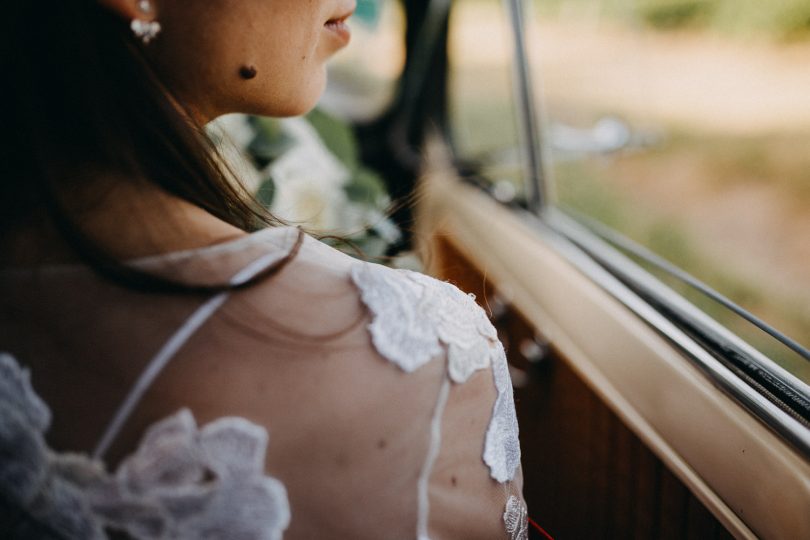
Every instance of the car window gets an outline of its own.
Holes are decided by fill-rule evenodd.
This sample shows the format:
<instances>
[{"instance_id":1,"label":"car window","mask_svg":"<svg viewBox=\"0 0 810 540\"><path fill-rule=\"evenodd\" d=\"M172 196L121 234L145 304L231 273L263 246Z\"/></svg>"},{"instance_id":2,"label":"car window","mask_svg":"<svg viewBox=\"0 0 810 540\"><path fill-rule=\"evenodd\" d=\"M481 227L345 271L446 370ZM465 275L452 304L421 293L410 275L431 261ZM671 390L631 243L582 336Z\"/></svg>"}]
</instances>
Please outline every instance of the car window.
<instances>
[{"instance_id":1,"label":"car window","mask_svg":"<svg viewBox=\"0 0 810 540\"><path fill-rule=\"evenodd\" d=\"M729 0L626 0L622 1L554 0L532 2L526 18L528 50L543 116L546 163L554 204L578 217L608 226L692 275L804 346L810 345L810 139L810 5L806 1L760 2ZM649 266L666 283L805 382L810 382L810 362L703 294Z\"/></svg>"},{"instance_id":2,"label":"car window","mask_svg":"<svg viewBox=\"0 0 810 540\"><path fill-rule=\"evenodd\" d=\"M405 16L400 2L396 0L358 0L355 14L350 18L348 23L352 31L352 40L350 45L334 57L329 66L328 87L319 105L331 113L353 122L369 121L380 115L392 103L405 62Z\"/></svg>"},{"instance_id":3,"label":"car window","mask_svg":"<svg viewBox=\"0 0 810 540\"><path fill-rule=\"evenodd\" d=\"M522 198L524 191L522 161L523 157L519 143L519 129L516 118L513 77L513 34L508 14L501 0L460 0L453 4L449 23L448 44L449 68L448 92L449 122L455 155L463 161L467 171L475 173L480 180L488 183L496 197L505 201Z\"/></svg>"}]
</instances>

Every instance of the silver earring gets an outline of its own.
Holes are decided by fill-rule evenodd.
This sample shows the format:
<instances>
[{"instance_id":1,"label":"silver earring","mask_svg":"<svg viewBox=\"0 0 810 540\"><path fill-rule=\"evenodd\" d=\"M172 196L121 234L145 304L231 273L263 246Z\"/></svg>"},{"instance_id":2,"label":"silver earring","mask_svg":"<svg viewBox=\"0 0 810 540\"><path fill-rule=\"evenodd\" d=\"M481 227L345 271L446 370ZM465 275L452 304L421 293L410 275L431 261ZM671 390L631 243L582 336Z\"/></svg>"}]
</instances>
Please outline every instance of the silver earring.
<instances>
[{"instance_id":1,"label":"silver earring","mask_svg":"<svg viewBox=\"0 0 810 540\"><path fill-rule=\"evenodd\" d=\"M147 21L139 19L133 19L130 26L135 35L142 40L143 44L147 44L154 39L161 32L161 25L156 21ZM152 12L152 6L150 0L139 0L138 5L140 11L147 14Z\"/></svg>"},{"instance_id":2,"label":"silver earring","mask_svg":"<svg viewBox=\"0 0 810 540\"><path fill-rule=\"evenodd\" d=\"M146 21L138 19L133 19L130 26L135 35L141 39L145 45L147 44L152 40L161 32L161 25L156 21Z\"/></svg>"}]
</instances>

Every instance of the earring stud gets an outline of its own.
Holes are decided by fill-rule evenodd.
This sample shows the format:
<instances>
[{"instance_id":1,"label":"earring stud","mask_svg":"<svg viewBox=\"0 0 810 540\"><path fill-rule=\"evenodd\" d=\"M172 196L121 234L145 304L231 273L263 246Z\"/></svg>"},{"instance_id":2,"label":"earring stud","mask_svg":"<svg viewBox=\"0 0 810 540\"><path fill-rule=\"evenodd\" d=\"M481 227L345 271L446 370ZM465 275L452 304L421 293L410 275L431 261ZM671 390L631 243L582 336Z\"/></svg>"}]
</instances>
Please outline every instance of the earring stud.
<instances>
[{"instance_id":1,"label":"earring stud","mask_svg":"<svg viewBox=\"0 0 810 540\"><path fill-rule=\"evenodd\" d=\"M161 32L161 25L156 21L147 21L139 19L133 19L130 26L135 35L142 40L143 44L147 44L154 39ZM139 10L143 13L148 14L152 12L153 10L150 0L139 0L137 5Z\"/></svg>"},{"instance_id":2,"label":"earring stud","mask_svg":"<svg viewBox=\"0 0 810 540\"><path fill-rule=\"evenodd\" d=\"M144 44L147 44L158 36L161 30L161 25L156 21L146 21L138 19L133 19L130 26L134 34L141 39Z\"/></svg>"}]
</instances>

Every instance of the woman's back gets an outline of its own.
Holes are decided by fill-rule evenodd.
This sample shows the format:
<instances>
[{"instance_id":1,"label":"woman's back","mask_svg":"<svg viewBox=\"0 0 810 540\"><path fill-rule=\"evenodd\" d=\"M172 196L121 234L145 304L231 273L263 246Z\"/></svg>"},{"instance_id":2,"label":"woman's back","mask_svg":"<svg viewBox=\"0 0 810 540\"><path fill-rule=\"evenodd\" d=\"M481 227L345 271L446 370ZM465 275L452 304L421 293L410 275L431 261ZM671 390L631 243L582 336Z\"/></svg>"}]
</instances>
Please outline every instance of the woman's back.
<instances>
[{"instance_id":1,"label":"woman's back","mask_svg":"<svg viewBox=\"0 0 810 540\"><path fill-rule=\"evenodd\" d=\"M47 441L59 451L92 452L108 433L107 463L133 465L131 456L148 427L186 408L200 427L223 417L240 417L270 432L263 470L285 486L292 518L284 538L413 538L419 534L434 538L507 538L504 519L517 520L516 539L521 533L521 483L517 429L503 350L481 309L455 288L420 275L358 262L306 236L299 247L299 230L283 226L209 248L136 260L138 268L191 283L220 283L283 261L295 249L292 258L279 272L243 290L208 297L144 294L105 282L82 266L49 266L34 271L10 270L0 272L0 350L7 350L32 369L34 386L54 413ZM129 415L120 405L140 379L143 394ZM117 410L122 421L120 435L109 429Z\"/></svg>"}]
</instances>

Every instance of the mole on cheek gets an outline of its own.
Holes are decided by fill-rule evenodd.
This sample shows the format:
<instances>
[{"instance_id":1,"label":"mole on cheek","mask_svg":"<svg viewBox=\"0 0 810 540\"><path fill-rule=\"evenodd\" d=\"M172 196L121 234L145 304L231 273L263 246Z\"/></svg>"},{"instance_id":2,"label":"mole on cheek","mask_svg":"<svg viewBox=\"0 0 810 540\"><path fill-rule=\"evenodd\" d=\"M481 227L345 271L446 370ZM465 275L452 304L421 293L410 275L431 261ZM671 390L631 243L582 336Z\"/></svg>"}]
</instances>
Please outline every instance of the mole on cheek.
<instances>
[{"instance_id":1,"label":"mole on cheek","mask_svg":"<svg viewBox=\"0 0 810 540\"><path fill-rule=\"evenodd\" d=\"M245 80L249 80L255 78L257 74L257 70L254 66L250 65L251 66L242 66L239 71L240 76Z\"/></svg>"}]
</instances>

